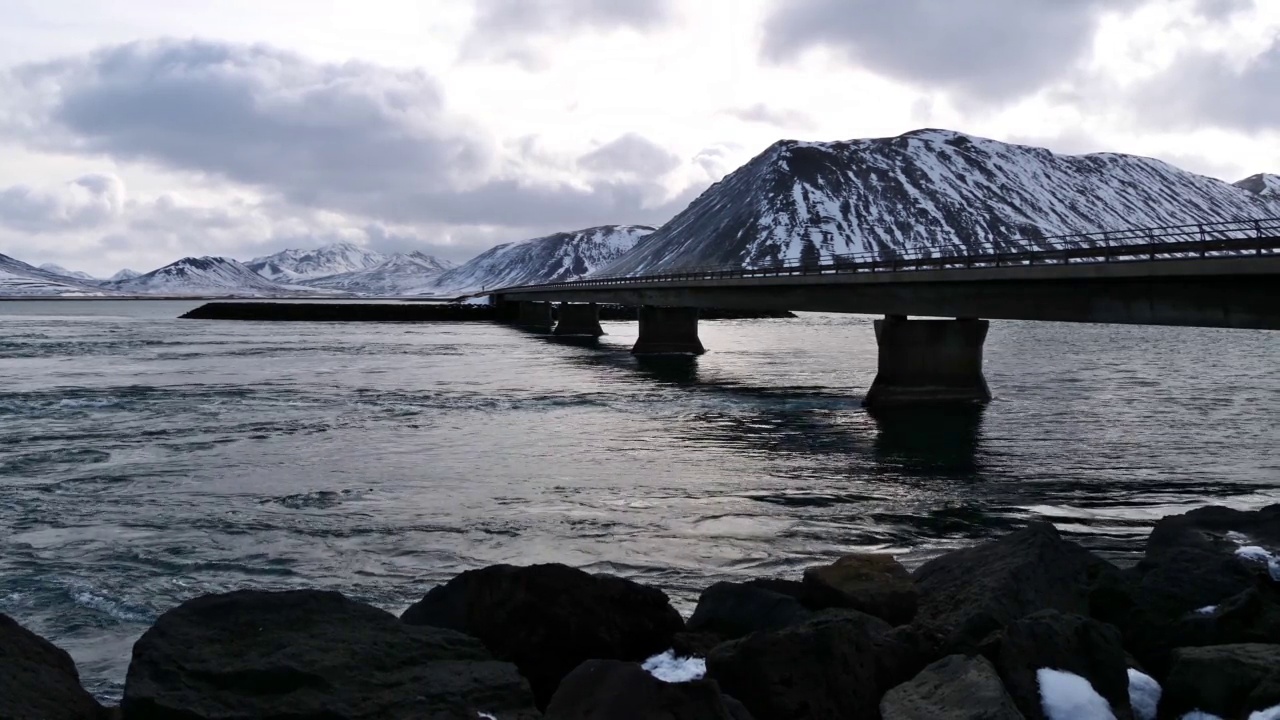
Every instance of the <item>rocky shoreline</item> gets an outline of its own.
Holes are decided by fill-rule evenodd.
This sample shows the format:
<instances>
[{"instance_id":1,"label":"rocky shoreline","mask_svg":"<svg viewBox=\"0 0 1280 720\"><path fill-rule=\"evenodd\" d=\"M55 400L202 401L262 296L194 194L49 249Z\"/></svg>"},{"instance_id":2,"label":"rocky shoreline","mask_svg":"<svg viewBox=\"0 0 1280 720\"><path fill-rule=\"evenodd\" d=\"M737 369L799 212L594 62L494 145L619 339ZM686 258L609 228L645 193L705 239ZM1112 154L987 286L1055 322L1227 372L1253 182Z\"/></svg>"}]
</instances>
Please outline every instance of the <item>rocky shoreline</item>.
<instances>
[{"instance_id":1,"label":"rocky shoreline","mask_svg":"<svg viewBox=\"0 0 1280 720\"><path fill-rule=\"evenodd\" d=\"M0 614L0 718L53 720L121 717L125 720L414 718L524 720L732 719L1035 720L1277 720L1280 716L1280 504L1250 512L1212 506L1158 521L1136 566L1123 570L1062 537L1051 524L1036 523L993 541L941 555L911 572L885 555L852 555L805 571L802 577L718 583L704 590L690 619L683 619L660 589L558 565L496 566L466 572L433 589L399 617L328 591L246 591L198 597L164 613L134 645L121 708L103 709L80 685L75 665L66 653Z\"/></svg>"}]
</instances>

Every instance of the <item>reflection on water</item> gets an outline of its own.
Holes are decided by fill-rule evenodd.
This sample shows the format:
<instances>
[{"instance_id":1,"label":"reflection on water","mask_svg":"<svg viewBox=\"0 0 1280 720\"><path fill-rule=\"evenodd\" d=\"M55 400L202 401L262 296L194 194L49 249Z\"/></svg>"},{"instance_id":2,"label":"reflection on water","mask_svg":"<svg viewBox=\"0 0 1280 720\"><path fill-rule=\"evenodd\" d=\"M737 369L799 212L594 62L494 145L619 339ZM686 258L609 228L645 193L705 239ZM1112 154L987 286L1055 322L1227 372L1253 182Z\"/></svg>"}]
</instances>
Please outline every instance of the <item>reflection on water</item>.
<instances>
[{"instance_id":1,"label":"reflection on water","mask_svg":"<svg viewBox=\"0 0 1280 720\"><path fill-rule=\"evenodd\" d=\"M987 374L997 399L985 408L919 408L869 414L860 405L877 367L874 337L868 318L808 314L795 320L701 322L700 335L710 352L699 357L633 357L636 323L607 322L603 339L561 338L490 324L369 325L238 323L172 320L189 306L179 303L36 303L0 305L0 598L0 608L70 650L89 685L107 695L119 691L132 642L158 613L193 595L239 587L328 587L397 611L461 570L494 563L559 562L636 577L667 589L685 611L708 583L750 576L798 576L802 568L860 548L895 552L909 563L1041 517L1114 558L1131 557L1155 518L1210 501L1251 508L1280 500L1278 334L996 322L987 343Z\"/></svg>"},{"instance_id":2,"label":"reflection on water","mask_svg":"<svg viewBox=\"0 0 1280 720\"><path fill-rule=\"evenodd\" d=\"M973 475L981 472L978 459L985 406L966 405L916 406L879 409L868 413L876 422L877 430L874 446L877 457L884 466L893 468L895 472L908 473L955 475Z\"/></svg>"}]
</instances>

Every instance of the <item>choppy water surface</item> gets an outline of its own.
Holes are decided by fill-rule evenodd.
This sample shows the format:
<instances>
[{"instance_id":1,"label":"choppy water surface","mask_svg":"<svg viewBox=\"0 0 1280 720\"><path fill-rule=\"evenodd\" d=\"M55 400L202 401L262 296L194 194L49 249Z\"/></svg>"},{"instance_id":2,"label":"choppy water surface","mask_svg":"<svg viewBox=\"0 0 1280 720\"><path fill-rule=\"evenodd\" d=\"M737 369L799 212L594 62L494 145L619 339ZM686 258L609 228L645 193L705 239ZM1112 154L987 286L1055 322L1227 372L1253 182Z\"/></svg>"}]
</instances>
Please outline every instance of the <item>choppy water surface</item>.
<instances>
[{"instance_id":1,"label":"choppy water surface","mask_svg":"<svg viewBox=\"0 0 1280 720\"><path fill-rule=\"evenodd\" d=\"M1155 517L1212 502L1249 507L1280 501L1280 333L996 322L987 345L988 377L998 398L981 413L869 417L859 404L874 375L875 345L869 318L813 314L794 320L703 322L701 336L712 352L693 362L644 363L629 355L635 323L605 323L609 335L597 345L570 344L490 324L372 325L243 323L175 320L192 303L97 301L0 303L0 609L71 651L89 687L104 697L119 696L132 642L158 614L189 596L241 587L327 587L399 612L432 584L486 563L554 561L636 577L668 589L685 608L713 579L783 574L854 549L888 549L915 560L1042 516L1112 555L1133 552Z\"/></svg>"}]
</instances>

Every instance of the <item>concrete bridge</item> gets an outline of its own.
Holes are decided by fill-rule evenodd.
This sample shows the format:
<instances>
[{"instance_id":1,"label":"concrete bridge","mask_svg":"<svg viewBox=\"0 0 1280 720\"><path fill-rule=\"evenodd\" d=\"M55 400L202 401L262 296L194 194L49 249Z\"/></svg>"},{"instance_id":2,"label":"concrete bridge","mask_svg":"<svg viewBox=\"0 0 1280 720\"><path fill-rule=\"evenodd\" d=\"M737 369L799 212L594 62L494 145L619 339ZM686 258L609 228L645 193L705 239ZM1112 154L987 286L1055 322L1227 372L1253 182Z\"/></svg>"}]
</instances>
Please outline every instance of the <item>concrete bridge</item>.
<instances>
[{"instance_id":1,"label":"concrete bridge","mask_svg":"<svg viewBox=\"0 0 1280 720\"><path fill-rule=\"evenodd\" d=\"M932 247L906 253L869 253L836 257L818 264L787 263L765 268L711 268L633 277L597 277L565 283L503 288L490 293L512 322L531 327L552 328L552 303L560 303L557 335L601 335L596 305L606 303L640 307L639 337L633 353L703 353L697 331L699 307L836 312L885 315L874 324L880 352L878 375L864 402L870 406L929 401L983 402L991 398L982 370L982 351L990 319L1165 325L1280 330L1280 217L1030 239L1002 240L974 252Z\"/></svg>"}]
</instances>

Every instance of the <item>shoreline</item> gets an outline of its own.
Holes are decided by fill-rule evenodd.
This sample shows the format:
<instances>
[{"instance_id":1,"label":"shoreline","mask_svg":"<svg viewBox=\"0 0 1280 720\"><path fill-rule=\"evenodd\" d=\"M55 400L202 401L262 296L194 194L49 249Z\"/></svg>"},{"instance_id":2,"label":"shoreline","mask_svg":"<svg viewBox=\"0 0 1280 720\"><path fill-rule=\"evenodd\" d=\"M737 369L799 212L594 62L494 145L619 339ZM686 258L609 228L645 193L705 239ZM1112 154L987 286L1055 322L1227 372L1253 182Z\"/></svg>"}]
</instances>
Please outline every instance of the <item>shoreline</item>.
<instances>
[{"instance_id":1,"label":"shoreline","mask_svg":"<svg viewBox=\"0 0 1280 720\"><path fill-rule=\"evenodd\" d=\"M678 613L660 588L558 565L496 566L467 571L431 589L398 617L327 590L243 591L197 597L163 613L134 646L120 718L217 717L216 707L255 708L250 716L269 715L298 703L368 708L378 717L611 718L675 716L626 714L650 704L698 709L692 717L850 717L915 718L911 708L931 707L937 718L950 718L948 699L962 692L994 717L1044 718L1040 701L1058 691L1108 707L1116 719L1180 718L1194 709L1231 720L1280 705L1280 504L1252 512L1209 506L1158 520L1136 565L1122 569L1061 536L1050 523L1036 522L992 540L942 553L909 571L888 554L852 554L788 578L765 577L706 586L689 618ZM0 715L25 702L36 708L56 697L63 707L82 711L48 717L108 717L82 688L69 656L0 615L0 639L16 650L0 660ZM288 648L292 681L272 670L279 648ZM12 677L38 678L18 686L2 687ZM589 713L592 708L613 707L612 714ZM626 697L624 711L610 703Z\"/></svg>"}]
</instances>

